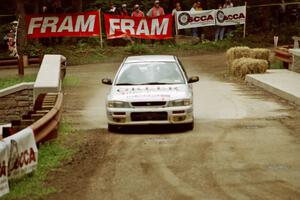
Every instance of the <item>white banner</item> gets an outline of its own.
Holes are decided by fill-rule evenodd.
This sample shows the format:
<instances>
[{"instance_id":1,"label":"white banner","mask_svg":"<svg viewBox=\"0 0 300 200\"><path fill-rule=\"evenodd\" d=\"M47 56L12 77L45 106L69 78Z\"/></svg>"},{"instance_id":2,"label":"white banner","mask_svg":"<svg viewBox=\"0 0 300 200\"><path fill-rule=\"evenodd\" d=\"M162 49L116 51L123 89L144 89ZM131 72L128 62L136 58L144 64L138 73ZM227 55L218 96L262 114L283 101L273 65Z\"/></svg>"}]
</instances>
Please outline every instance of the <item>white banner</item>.
<instances>
[{"instance_id":1,"label":"white banner","mask_svg":"<svg viewBox=\"0 0 300 200\"><path fill-rule=\"evenodd\" d=\"M176 13L177 17L177 25L178 29L184 29L200 27L209 26L214 26L215 24L215 10L208 10L204 11L180 11Z\"/></svg>"},{"instance_id":2,"label":"white banner","mask_svg":"<svg viewBox=\"0 0 300 200\"><path fill-rule=\"evenodd\" d=\"M246 18L246 6L238 6L240 7L235 7L222 9L220 10L216 10L216 25L221 26L237 25L241 24L245 24Z\"/></svg>"},{"instance_id":3,"label":"white banner","mask_svg":"<svg viewBox=\"0 0 300 200\"><path fill-rule=\"evenodd\" d=\"M238 7L227 8L216 10L194 11L195 12L189 11L181 11L176 13L176 18L177 28L179 29L198 28L196 27L215 26L215 25L222 26L228 26L232 25L245 24L246 20L246 6L240 6Z\"/></svg>"},{"instance_id":4,"label":"white banner","mask_svg":"<svg viewBox=\"0 0 300 200\"><path fill-rule=\"evenodd\" d=\"M0 197L8 193L9 192L8 175L8 170L7 166L8 166L9 155L7 146L5 142L1 141L0 142Z\"/></svg>"},{"instance_id":5,"label":"white banner","mask_svg":"<svg viewBox=\"0 0 300 200\"><path fill-rule=\"evenodd\" d=\"M31 172L37 168L38 156L38 150L36 145L34 136L33 131L31 128L27 128L11 136L4 139L5 144L6 143L8 151L9 156L8 165L8 175L9 179L13 178L17 178Z\"/></svg>"}]
</instances>

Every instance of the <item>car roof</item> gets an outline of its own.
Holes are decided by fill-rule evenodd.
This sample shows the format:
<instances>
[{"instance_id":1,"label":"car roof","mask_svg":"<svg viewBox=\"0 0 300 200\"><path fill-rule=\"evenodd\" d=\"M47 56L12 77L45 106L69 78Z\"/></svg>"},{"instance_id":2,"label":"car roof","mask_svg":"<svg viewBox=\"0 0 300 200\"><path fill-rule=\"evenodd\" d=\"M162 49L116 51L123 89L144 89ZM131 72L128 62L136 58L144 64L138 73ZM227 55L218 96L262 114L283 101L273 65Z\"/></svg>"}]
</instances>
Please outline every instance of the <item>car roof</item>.
<instances>
[{"instance_id":1,"label":"car roof","mask_svg":"<svg viewBox=\"0 0 300 200\"><path fill-rule=\"evenodd\" d=\"M144 55L142 56L130 56L126 58L124 62L126 63L143 62L176 62L175 56L169 55Z\"/></svg>"}]
</instances>

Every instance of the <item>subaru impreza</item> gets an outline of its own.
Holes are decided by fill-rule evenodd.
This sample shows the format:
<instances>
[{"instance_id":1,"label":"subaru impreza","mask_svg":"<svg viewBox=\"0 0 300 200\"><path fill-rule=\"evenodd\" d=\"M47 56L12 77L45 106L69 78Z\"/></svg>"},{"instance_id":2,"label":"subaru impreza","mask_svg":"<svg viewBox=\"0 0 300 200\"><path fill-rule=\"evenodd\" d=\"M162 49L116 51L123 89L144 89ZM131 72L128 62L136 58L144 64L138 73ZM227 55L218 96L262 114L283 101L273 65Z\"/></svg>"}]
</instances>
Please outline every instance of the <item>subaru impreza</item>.
<instances>
[{"instance_id":1,"label":"subaru impreza","mask_svg":"<svg viewBox=\"0 0 300 200\"><path fill-rule=\"evenodd\" d=\"M132 56L125 58L117 72L114 80L107 78L102 79L102 83L111 86L106 98L106 108L108 123L108 127L109 131L114 132L125 126L134 125L169 124L175 124L182 125L185 129L190 130L194 128L193 105L193 98L192 83L199 81L197 76L188 77L186 72L181 62L176 56L160 55L148 55L146 56Z\"/></svg>"}]
</instances>

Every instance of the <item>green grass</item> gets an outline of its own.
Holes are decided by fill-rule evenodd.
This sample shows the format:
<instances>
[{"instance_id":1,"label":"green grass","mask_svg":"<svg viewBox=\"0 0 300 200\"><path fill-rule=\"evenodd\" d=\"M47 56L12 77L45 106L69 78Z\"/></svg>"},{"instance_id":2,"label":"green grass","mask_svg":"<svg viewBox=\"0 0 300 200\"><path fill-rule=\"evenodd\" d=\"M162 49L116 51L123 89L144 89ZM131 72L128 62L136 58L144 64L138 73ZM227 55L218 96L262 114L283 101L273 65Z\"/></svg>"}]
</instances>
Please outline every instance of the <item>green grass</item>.
<instances>
[{"instance_id":1,"label":"green grass","mask_svg":"<svg viewBox=\"0 0 300 200\"><path fill-rule=\"evenodd\" d=\"M61 137L68 135L74 131L72 127L69 123L63 121L60 126L59 131L60 136L57 140L44 144L39 148L38 161L38 169L33 173L16 180L12 180L9 182L10 186L10 193L3 197L4 200L23 199L27 198L34 199L41 199L47 195L57 191L57 188L52 187L48 187L44 184L51 169L61 166L62 161L70 159L76 151L74 148L65 148L65 147L61 139Z\"/></svg>"},{"instance_id":2,"label":"green grass","mask_svg":"<svg viewBox=\"0 0 300 200\"><path fill-rule=\"evenodd\" d=\"M24 77L12 76L4 78L0 78L0 89L6 88L10 86L12 86L19 83L26 82L34 82L36 78L36 77L35 73L34 75L25 75Z\"/></svg>"},{"instance_id":3,"label":"green grass","mask_svg":"<svg viewBox=\"0 0 300 200\"><path fill-rule=\"evenodd\" d=\"M62 135L66 136L76 131L69 122L68 122L64 120L62 120L61 124L60 122L59 130L59 134L64 134Z\"/></svg>"},{"instance_id":4,"label":"green grass","mask_svg":"<svg viewBox=\"0 0 300 200\"><path fill-rule=\"evenodd\" d=\"M67 74L63 81L63 86L78 86L80 83L80 78L76 76L74 76L68 75L68 72Z\"/></svg>"},{"instance_id":5,"label":"green grass","mask_svg":"<svg viewBox=\"0 0 300 200\"><path fill-rule=\"evenodd\" d=\"M279 60L275 60L272 64L271 62L270 69L283 69L284 67L283 66L283 62Z\"/></svg>"}]
</instances>

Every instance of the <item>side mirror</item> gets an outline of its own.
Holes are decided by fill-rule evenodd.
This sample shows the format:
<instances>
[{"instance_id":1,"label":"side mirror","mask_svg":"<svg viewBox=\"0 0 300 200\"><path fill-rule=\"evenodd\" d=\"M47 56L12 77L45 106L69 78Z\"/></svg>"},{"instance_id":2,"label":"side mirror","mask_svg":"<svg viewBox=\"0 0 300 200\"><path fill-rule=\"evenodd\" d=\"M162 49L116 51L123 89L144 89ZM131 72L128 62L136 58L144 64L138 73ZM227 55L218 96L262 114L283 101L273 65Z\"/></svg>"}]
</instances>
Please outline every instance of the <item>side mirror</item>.
<instances>
[{"instance_id":1,"label":"side mirror","mask_svg":"<svg viewBox=\"0 0 300 200\"><path fill-rule=\"evenodd\" d=\"M199 81L199 77L197 76L193 76L188 79L188 83L192 83L197 82Z\"/></svg>"},{"instance_id":2,"label":"side mirror","mask_svg":"<svg viewBox=\"0 0 300 200\"><path fill-rule=\"evenodd\" d=\"M112 80L108 78L104 78L103 80L102 78L102 84L111 85L112 85Z\"/></svg>"}]
</instances>

